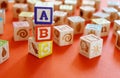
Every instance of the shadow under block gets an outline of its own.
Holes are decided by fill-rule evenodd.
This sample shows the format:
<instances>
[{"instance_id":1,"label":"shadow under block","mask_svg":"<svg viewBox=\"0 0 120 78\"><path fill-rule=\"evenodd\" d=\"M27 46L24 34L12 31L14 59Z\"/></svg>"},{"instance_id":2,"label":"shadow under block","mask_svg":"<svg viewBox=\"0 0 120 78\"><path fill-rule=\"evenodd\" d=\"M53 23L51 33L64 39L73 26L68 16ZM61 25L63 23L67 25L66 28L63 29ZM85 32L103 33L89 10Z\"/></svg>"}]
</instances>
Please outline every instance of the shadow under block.
<instances>
[{"instance_id":1,"label":"shadow under block","mask_svg":"<svg viewBox=\"0 0 120 78\"><path fill-rule=\"evenodd\" d=\"M0 40L0 64L6 61L9 57L9 45L8 41L4 40Z\"/></svg>"},{"instance_id":2,"label":"shadow under block","mask_svg":"<svg viewBox=\"0 0 120 78\"><path fill-rule=\"evenodd\" d=\"M35 41L34 37L29 37L28 42L28 49L29 53L39 58L41 58L51 55L53 50L53 41L49 41L37 42Z\"/></svg>"},{"instance_id":3,"label":"shadow under block","mask_svg":"<svg viewBox=\"0 0 120 78\"><path fill-rule=\"evenodd\" d=\"M90 59L101 55L103 43L103 39L101 39L101 38L96 36L92 34L88 35L80 37L80 54Z\"/></svg>"},{"instance_id":4,"label":"shadow under block","mask_svg":"<svg viewBox=\"0 0 120 78\"><path fill-rule=\"evenodd\" d=\"M55 43L59 45L59 46L63 46L70 45L73 43L73 36L74 32L73 28L69 27L71 26L65 25L58 25L60 26L55 26L54 29L54 36L53 34L54 39L53 39Z\"/></svg>"},{"instance_id":5,"label":"shadow under block","mask_svg":"<svg viewBox=\"0 0 120 78\"><path fill-rule=\"evenodd\" d=\"M14 39L15 41L19 41L28 40L29 36L29 23L26 21L21 21L17 22L13 22L14 32Z\"/></svg>"},{"instance_id":6,"label":"shadow under block","mask_svg":"<svg viewBox=\"0 0 120 78\"><path fill-rule=\"evenodd\" d=\"M53 22L53 3L51 2L39 2L37 3L36 3L34 11L34 14L35 24L52 24Z\"/></svg>"}]
</instances>

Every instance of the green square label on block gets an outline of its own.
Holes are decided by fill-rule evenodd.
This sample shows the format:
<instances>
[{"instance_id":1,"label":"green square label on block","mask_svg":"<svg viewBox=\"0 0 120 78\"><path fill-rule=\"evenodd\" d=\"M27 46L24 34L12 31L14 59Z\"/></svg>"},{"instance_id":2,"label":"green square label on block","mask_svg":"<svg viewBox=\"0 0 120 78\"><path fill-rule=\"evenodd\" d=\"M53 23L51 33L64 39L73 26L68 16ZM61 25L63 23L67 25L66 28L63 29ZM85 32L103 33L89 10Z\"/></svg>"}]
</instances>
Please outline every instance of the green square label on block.
<instances>
[{"instance_id":1,"label":"green square label on block","mask_svg":"<svg viewBox=\"0 0 120 78\"><path fill-rule=\"evenodd\" d=\"M5 40L0 40L0 47L7 43L7 41Z\"/></svg>"}]
</instances>

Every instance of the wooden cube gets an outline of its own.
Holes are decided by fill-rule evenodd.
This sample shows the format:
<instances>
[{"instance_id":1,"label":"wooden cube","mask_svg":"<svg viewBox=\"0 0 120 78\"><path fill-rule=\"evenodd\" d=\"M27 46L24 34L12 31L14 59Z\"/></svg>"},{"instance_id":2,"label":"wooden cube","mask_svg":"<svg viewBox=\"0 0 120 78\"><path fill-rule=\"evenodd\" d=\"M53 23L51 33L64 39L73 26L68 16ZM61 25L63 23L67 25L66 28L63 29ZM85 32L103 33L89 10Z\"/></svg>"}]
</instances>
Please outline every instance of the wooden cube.
<instances>
[{"instance_id":1,"label":"wooden cube","mask_svg":"<svg viewBox=\"0 0 120 78\"><path fill-rule=\"evenodd\" d=\"M95 24L102 25L101 36L101 37L108 36L110 29L110 22L107 20L103 18L100 18L96 19L92 19L92 23Z\"/></svg>"},{"instance_id":2,"label":"wooden cube","mask_svg":"<svg viewBox=\"0 0 120 78\"><path fill-rule=\"evenodd\" d=\"M27 0L28 8L30 12L34 12L34 7L36 3L41 2L40 0Z\"/></svg>"},{"instance_id":3,"label":"wooden cube","mask_svg":"<svg viewBox=\"0 0 120 78\"><path fill-rule=\"evenodd\" d=\"M101 34L102 26L97 24L87 24L85 28L84 33L86 35L93 34L99 37L101 36Z\"/></svg>"},{"instance_id":4,"label":"wooden cube","mask_svg":"<svg viewBox=\"0 0 120 78\"><path fill-rule=\"evenodd\" d=\"M53 36L53 26L51 25L34 25L33 32L36 42L47 41L51 41Z\"/></svg>"},{"instance_id":5,"label":"wooden cube","mask_svg":"<svg viewBox=\"0 0 120 78\"><path fill-rule=\"evenodd\" d=\"M62 1L54 1L54 11L58 11L60 6L61 4L62 6Z\"/></svg>"},{"instance_id":6,"label":"wooden cube","mask_svg":"<svg viewBox=\"0 0 120 78\"><path fill-rule=\"evenodd\" d=\"M117 10L120 12L120 5Z\"/></svg>"},{"instance_id":7,"label":"wooden cube","mask_svg":"<svg viewBox=\"0 0 120 78\"><path fill-rule=\"evenodd\" d=\"M5 10L4 9L0 9L0 18L2 18L5 25Z\"/></svg>"},{"instance_id":8,"label":"wooden cube","mask_svg":"<svg viewBox=\"0 0 120 78\"><path fill-rule=\"evenodd\" d=\"M4 40L0 40L0 64L6 61L9 57L9 45L8 41Z\"/></svg>"},{"instance_id":9,"label":"wooden cube","mask_svg":"<svg viewBox=\"0 0 120 78\"><path fill-rule=\"evenodd\" d=\"M8 0L0 0L0 9L8 9Z\"/></svg>"},{"instance_id":10,"label":"wooden cube","mask_svg":"<svg viewBox=\"0 0 120 78\"><path fill-rule=\"evenodd\" d=\"M108 19L112 22L114 22L114 19L115 21L118 17L117 12L119 11L114 8L110 7L105 7L107 8L103 8L103 12L110 14L110 19Z\"/></svg>"},{"instance_id":11,"label":"wooden cube","mask_svg":"<svg viewBox=\"0 0 120 78\"><path fill-rule=\"evenodd\" d=\"M74 31L73 30L70 26L66 25L58 25L60 26L55 26L54 29L54 39L53 39L55 43L59 45L60 46L64 46L69 45L73 43L73 35Z\"/></svg>"},{"instance_id":12,"label":"wooden cube","mask_svg":"<svg viewBox=\"0 0 120 78\"><path fill-rule=\"evenodd\" d=\"M4 27L3 20L4 19L0 18L0 34L3 34L4 32Z\"/></svg>"},{"instance_id":13,"label":"wooden cube","mask_svg":"<svg viewBox=\"0 0 120 78\"><path fill-rule=\"evenodd\" d=\"M14 39L15 41L19 41L28 40L29 34L29 23L26 21L20 21L16 22L13 22L14 32Z\"/></svg>"},{"instance_id":14,"label":"wooden cube","mask_svg":"<svg viewBox=\"0 0 120 78\"><path fill-rule=\"evenodd\" d=\"M116 43L116 47L120 50L120 31L117 31Z\"/></svg>"},{"instance_id":15,"label":"wooden cube","mask_svg":"<svg viewBox=\"0 0 120 78\"><path fill-rule=\"evenodd\" d=\"M109 20L110 18L110 14L101 12L98 12L93 14L93 18L104 18Z\"/></svg>"},{"instance_id":16,"label":"wooden cube","mask_svg":"<svg viewBox=\"0 0 120 78\"><path fill-rule=\"evenodd\" d=\"M14 0L15 3L27 3L27 0Z\"/></svg>"},{"instance_id":17,"label":"wooden cube","mask_svg":"<svg viewBox=\"0 0 120 78\"><path fill-rule=\"evenodd\" d=\"M39 58L41 58L51 55L52 53L53 41L48 41L36 43L34 37L29 37L28 42L28 49L29 53Z\"/></svg>"},{"instance_id":18,"label":"wooden cube","mask_svg":"<svg viewBox=\"0 0 120 78\"><path fill-rule=\"evenodd\" d=\"M102 50L103 40L99 37L96 36L92 34L91 34L89 35L88 35L80 37L80 54L90 59L101 55Z\"/></svg>"},{"instance_id":19,"label":"wooden cube","mask_svg":"<svg viewBox=\"0 0 120 78\"><path fill-rule=\"evenodd\" d=\"M13 5L13 18L18 18L20 13L23 11L26 11L24 12L28 11L28 4L17 3Z\"/></svg>"},{"instance_id":20,"label":"wooden cube","mask_svg":"<svg viewBox=\"0 0 120 78\"><path fill-rule=\"evenodd\" d=\"M81 18L83 17L77 16L70 16L72 17L68 17L67 21L68 19L68 25L74 29L74 34L78 34L83 33L84 28L85 24L85 19Z\"/></svg>"},{"instance_id":21,"label":"wooden cube","mask_svg":"<svg viewBox=\"0 0 120 78\"><path fill-rule=\"evenodd\" d=\"M28 21L28 22L30 26L30 28L33 28L33 23L32 23L34 15L34 12L21 12L19 15L19 21Z\"/></svg>"},{"instance_id":22,"label":"wooden cube","mask_svg":"<svg viewBox=\"0 0 120 78\"><path fill-rule=\"evenodd\" d=\"M35 24L52 24L53 22L53 3L51 2L38 2L40 3L36 3L35 8L35 14L34 18L35 20Z\"/></svg>"},{"instance_id":23,"label":"wooden cube","mask_svg":"<svg viewBox=\"0 0 120 78\"><path fill-rule=\"evenodd\" d=\"M119 1L108 1L108 4L107 2L108 7L112 7L116 9L118 9L118 8L120 4L119 5Z\"/></svg>"},{"instance_id":24,"label":"wooden cube","mask_svg":"<svg viewBox=\"0 0 120 78\"><path fill-rule=\"evenodd\" d=\"M72 5L60 5L60 9L59 7L60 11L62 11L67 12L67 16L72 16L74 13L74 9Z\"/></svg>"},{"instance_id":25,"label":"wooden cube","mask_svg":"<svg viewBox=\"0 0 120 78\"><path fill-rule=\"evenodd\" d=\"M55 11L54 14L54 19L55 23L54 24L55 26L65 24L67 21L67 12L59 11Z\"/></svg>"},{"instance_id":26,"label":"wooden cube","mask_svg":"<svg viewBox=\"0 0 120 78\"><path fill-rule=\"evenodd\" d=\"M94 8L90 6L81 6L80 9L80 16L84 18L86 21L90 21L92 19L93 15L94 11L95 13L95 8Z\"/></svg>"},{"instance_id":27,"label":"wooden cube","mask_svg":"<svg viewBox=\"0 0 120 78\"><path fill-rule=\"evenodd\" d=\"M116 35L118 30L120 30L120 20L116 20L115 19L114 24L113 30L115 35Z\"/></svg>"},{"instance_id":28,"label":"wooden cube","mask_svg":"<svg viewBox=\"0 0 120 78\"><path fill-rule=\"evenodd\" d=\"M75 10L77 6L76 7L77 1L78 0L65 0L64 3L66 5L72 5Z\"/></svg>"}]
</instances>

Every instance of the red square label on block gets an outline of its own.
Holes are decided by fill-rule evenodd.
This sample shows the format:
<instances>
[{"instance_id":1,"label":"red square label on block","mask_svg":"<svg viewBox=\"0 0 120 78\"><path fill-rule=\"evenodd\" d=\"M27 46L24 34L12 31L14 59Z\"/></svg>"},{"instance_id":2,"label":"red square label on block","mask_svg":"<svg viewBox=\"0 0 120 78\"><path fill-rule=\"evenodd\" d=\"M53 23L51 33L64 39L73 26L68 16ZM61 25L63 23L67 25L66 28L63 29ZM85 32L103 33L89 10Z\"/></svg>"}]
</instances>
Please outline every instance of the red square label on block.
<instances>
[{"instance_id":1,"label":"red square label on block","mask_svg":"<svg viewBox=\"0 0 120 78\"><path fill-rule=\"evenodd\" d=\"M52 33L53 27L51 26L38 26L34 27L37 29L35 29L36 33L36 42L45 41L52 40L52 35L53 37Z\"/></svg>"}]
</instances>

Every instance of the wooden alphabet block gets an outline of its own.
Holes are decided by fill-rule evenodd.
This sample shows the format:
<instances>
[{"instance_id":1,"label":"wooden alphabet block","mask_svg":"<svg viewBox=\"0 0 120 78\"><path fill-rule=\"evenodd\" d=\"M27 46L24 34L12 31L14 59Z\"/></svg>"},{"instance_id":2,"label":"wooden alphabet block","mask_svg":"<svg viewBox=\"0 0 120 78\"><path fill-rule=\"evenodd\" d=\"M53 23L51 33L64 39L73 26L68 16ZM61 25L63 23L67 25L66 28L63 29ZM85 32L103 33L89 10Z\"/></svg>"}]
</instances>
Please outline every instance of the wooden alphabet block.
<instances>
[{"instance_id":1,"label":"wooden alphabet block","mask_svg":"<svg viewBox=\"0 0 120 78\"><path fill-rule=\"evenodd\" d=\"M54 1L54 11L58 11L60 6L61 4L62 6L62 1L58 0L59 1Z\"/></svg>"},{"instance_id":2,"label":"wooden alphabet block","mask_svg":"<svg viewBox=\"0 0 120 78\"><path fill-rule=\"evenodd\" d=\"M8 9L8 0L0 0L0 9Z\"/></svg>"},{"instance_id":3,"label":"wooden alphabet block","mask_svg":"<svg viewBox=\"0 0 120 78\"><path fill-rule=\"evenodd\" d=\"M17 3L13 5L13 18L18 18L20 13L23 11L26 11L24 12L28 11L28 4Z\"/></svg>"},{"instance_id":4,"label":"wooden alphabet block","mask_svg":"<svg viewBox=\"0 0 120 78\"><path fill-rule=\"evenodd\" d=\"M84 28L85 24L85 19L81 18L83 17L77 16L70 16L72 17L68 17L67 21L68 19L68 25L74 29L74 34L78 34L83 33Z\"/></svg>"},{"instance_id":5,"label":"wooden alphabet block","mask_svg":"<svg viewBox=\"0 0 120 78\"><path fill-rule=\"evenodd\" d=\"M86 21L90 21L92 19L93 15L94 11L95 13L95 8L94 8L90 6L81 6L80 9L80 16L84 18Z\"/></svg>"},{"instance_id":6,"label":"wooden alphabet block","mask_svg":"<svg viewBox=\"0 0 120 78\"><path fill-rule=\"evenodd\" d=\"M19 41L28 40L29 36L29 23L26 21L21 21L17 22L13 22L14 32L14 39L15 41Z\"/></svg>"},{"instance_id":7,"label":"wooden alphabet block","mask_svg":"<svg viewBox=\"0 0 120 78\"><path fill-rule=\"evenodd\" d=\"M3 20L4 19L0 18L0 34L3 34L4 33L4 29Z\"/></svg>"},{"instance_id":8,"label":"wooden alphabet block","mask_svg":"<svg viewBox=\"0 0 120 78\"><path fill-rule=\"evenodd\" d=\"M36 43L34 39L34 37L29 37L28 42L28 47L29 53L39 58L41 58L51 55L52 53L53 41L48 41Z\"/></svg>"},{"instance_id":9,"label":"wooden alphabet block","mask_svg":"<svg viewBox=\"0 0 120 78\"><path fill-rule=\"evenodd\" d=\"M38 2L40 3L36 3L35 8L35 14L34 12L35 16L34 15L35 18L35 24L52 24L53 22L53 3L51 2Z\"/></svg>"},{"instance_id":10,"label":"wooden alphabet block","mask_svg":"<svg viewBox=\"0 0 120 78\"><path fill-rule=\"evenodd\" d=\"M108 36L110 28L110 22L107 20L103 18L99 18L95 19L92 19L92 23L95 24L102 25L101 36L101 37Z\"/></svg>"},{"instance_id":11,"label":"wooden alphabet block","mask_svg":"<svg viewBox=\"0 0 120 78\"><path fill-rule=\"evenodd\" d=\"M47 41L48 41L52 40L53 34L53 26L51 25L38 25L34 26L34 31L33 29L34 33L33 31L35 38L36 42Z\"/></svg>"},{"instance_id":12,"label":"wooden alphabet block","mask_svg":"<svg viewBox=\"0 0 120 78\"><path fill-rule=\"evenodd\" d=\"M33 28L33 23L32 23L34 15L34 12L21 12L19 15L19 21L28 21L29 24L31 29Z\"/></svg>"},{"instance_id":13,"label":"wooden alphabet block","mask_svg":"<svg viewBox=\"0 0 120 78\"><path fill-rule=\"evenodd\" d=\"M5 25L5 10L4 9L0 9L0 18L2 18Z\"/></svg>"},{"instance_id":14,"label":"wooden alphabet block","mask_svg":"<svg viewBox=\"0 0 120 78\"><path fill-rule=\"evenodd\" d=\"M67 19L67 12L59 11L55 11L54 14L54 19L55 23L54 24L55 26L64 24L68 21L66 21Z\"/></svg>"},{"instance_id":15,"label":"wooden alphabet block","mask_svg":"<svg viewBox=\"0 0 120 78\"><path fill-rule=\"evenodd\" d=\"M15 3L27 3L27 0L14 0Z\"/></svg>"},{"instance_id":16,"label":"wooden alphabet block","mask_svg":"<svg viewBox=\"0 0 120 78\"><path fill-rule=\"evenodd\" d=\"M93 18L104 18L109 20L110 18L110 14L101 12L98 12L93 14Z\"/></svg>"},{"instance_id":17,"label":"wooden alphabet block","mask_svg":"<svg viewBox=\"0 0 120 78\"><path fill-rule=\"evenodd\" d=\"M86 35L93 34L99 37L101 36L101 34L102 26L97 24L87 24L85 28L84 33Z\"/></svg>"},{"instance_id":18,"label":"wooden alphabet block","mask_svg":"<svg viewBox=\"0 0 120 78\"><path fill-rule=\"evenodd\" d=\"M0 40L0 64L6 61L9 57L9 46L8 41L4 40Z\"/></svg>"},{"instance_id":19,"label":"wooden alphabet block","mask_svg":"<svg viewBox=\"0 0 120 78\"><path fill-rule=\"evenodd\" d=\"M114 19L115 21L118 17L117 12L119 11L114 8L110 7L105 7L107 8L103 8L103 12L110 14L110 19L108 19L112 22L114 22Z\"/></svg>"},{"instance_id":20,"label":"wooden alphabet block","mask_svg":"<svg viewBox=\"0 0 120 78\"><path fill-rule=\"evenodd\" d=\"M116 20L115 19L114 24L113 30L115 35L117 35L117 31L120 30L120 20Z\"/></svg>"},{"instance_id":21,"label":"wooden alphabet block","mask_svg":"<svg viewBox=\"0 0 120 78\"><path fill-rule=\"evenodd\" d=\"M68 16L72 16L74 13L74 9L72 5L60 5L60 9L59 7L60 11L62 11L67 12Z\"/></svg>"},{"instance_id":22,"label":"wooden alphabet block","mask_svg":"<svg viewBox=\"0 0 120 78\"><path fill-rule=\"evenodd\" d=\"M116 42L116 46L120 51L120 31L117 31Z\"/></svg>"},{"instance_id":23,"label":"wooden alphabet block","mask_svg":"<svg viewBox=\"0 0 120 78\"><path fill-rule=\"evenodd\" d=\"M54 29L54 39L53 39L55 43L59 45L60 46L64 46L69 45L73 43L73 35L74 31L73 30L70 26L66 25L58 25L60 26L55 26Z\"/></svg>"},{"instance_id":24,"label":"wooden alphabet block","mask_svg":"<svg viewBox=\"0 0 120 78\"><path fill-rule=\"evenodd\" d=\"M89 35L88 35L80 37L80 54L90 59L101 55L102 50L103 40L99 37L96 36L92 34L91 34Z\"/></svg>"},{"instance_id":25,"label":"wooden alphabet block","mask_svg":"<svg viewBox=\"0 0 120 78\"><path fill-rule=\"evenodd\" d=\"M27 0L28 8L30 12L34 12L34 7L36 3L41 2L40 0Z\"/></svg>"}]
</instances>

